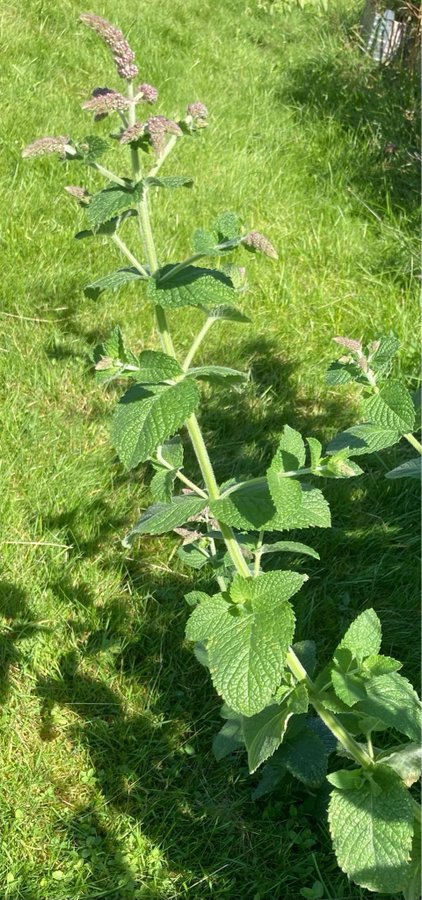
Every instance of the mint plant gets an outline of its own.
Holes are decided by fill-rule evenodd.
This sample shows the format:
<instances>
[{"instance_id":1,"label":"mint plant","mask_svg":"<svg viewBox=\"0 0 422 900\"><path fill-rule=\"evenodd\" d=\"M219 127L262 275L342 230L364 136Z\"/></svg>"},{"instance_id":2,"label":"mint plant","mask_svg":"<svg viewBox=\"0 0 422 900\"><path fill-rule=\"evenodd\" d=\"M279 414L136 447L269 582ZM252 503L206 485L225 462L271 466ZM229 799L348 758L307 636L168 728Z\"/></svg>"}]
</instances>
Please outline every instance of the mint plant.
<instances>
[{"instance_id":1,"label":"mint plant","mask_svg":"<svg viewBox=\"0 0 422 900\"><path fill-rule=\"evenodd\" d=\"M65 188L86 212L87 228L76 235L77 239L108 237L125 257L125 265L85 286L85 293L92 299L136 281L153 310L161 348L137 353L127 348L119 327L92 354L98 381L107 384L117 379L129 385L113 412L111 441L127 471L149 461L152 467L151 503L123 541L129 547L141 536L175 532L182 538L178 553L186 565L214 576L218 590L211 595L198 588L185 596L191 611L185 633L200 663L208 668L214 687L223 700L223 726L213 742L217 760L239 749L246 751L250 773L262 769L253 797L261 797L290 774L314 789L327 777L330 784L329 824L338 863L351 879L370 890L403 895L408 900L419 898L417 858L420 810L410 790L420 774L420 704L410 682L400 674L401 662L381 653L381 624L374 610L368 608L352 622L329 663L316 673L316 649L313 640L295 642L294 598L308 577L280 564L285 555L320 557L315 549L299 540L277 539L277 532L330 527L330 509L319 485L321 478L347 479L363 473L355 458L394 445L404 437L420 455L387 473L390 478L419 475L422 446L415 436L416 414L414 402L403 381L390 375L398 340L390 334L364 347L358 339L334 338L347 352L331 366L326 379L331 386L355 383L362 392L362 422L335 437L325 450L315 437L304 437L286 423L270 465L262 475L218 483L196 413L201 404L201 382L241 389L248 375L227 366L195 364L195 356L211 328L248 321L236 304L244 285L244 270L233 262L233 254L242 250L277 258L276 250L264 234L242 228L238 215L224 211L207 228L194 231L192 249L183 261L158 260L149 207L155 191L191 187L192 177L160 173L179 139L199 139L208 122L205 104L195 100L177 121L148 112L159 96L155 87L147 83L136 84L138 73L134 54L121 31L97 15L85 14L80 17L111 49L118 74L125 83L124 91L97 86L83 106L98 121L115 114L118 124L109 137L128 150L128 166L120 176L100 163L111 143L91 134L79 140L66 136L39 138L22 151L26 158L55 152L67 164L90 167L106 179L106 185L91 195L83 184ZM184 359L175 351L170 326L171 317L187 305L201 310L204 322ZM184 434L189 438L203 476L199 485L184 470ZM266 570L266 558L277 561L281 567Z\"/></svg>"}]
</instances>

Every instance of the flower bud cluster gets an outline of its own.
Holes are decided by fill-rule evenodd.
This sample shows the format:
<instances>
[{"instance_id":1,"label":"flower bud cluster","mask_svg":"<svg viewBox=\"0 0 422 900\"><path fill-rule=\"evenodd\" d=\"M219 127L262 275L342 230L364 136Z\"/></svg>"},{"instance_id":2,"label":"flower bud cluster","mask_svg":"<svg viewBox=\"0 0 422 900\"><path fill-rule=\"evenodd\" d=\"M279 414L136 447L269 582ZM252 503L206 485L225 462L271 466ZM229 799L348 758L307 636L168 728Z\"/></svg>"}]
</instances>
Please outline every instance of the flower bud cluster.
<instances>
[{"instance_id":1,"label":"flower bud cluster","mask_svg":"<svg viewBox=\"0 0 422 900\"><path fill-rule=\"evenodd\" d=\"M259 232L255 231L251 231L242 239L242 243L246 246L254 250L259 250L267 256L273 259L278 259L278 255L276 250L268 238Z\"/></svg>"},{"instance_id":2,"label":"flower bud cluster","mask_svg":"<svg viewBox=\"0 0 422 900\"><path fill-rule=\"evenodd\" d=\"M134 62L135 56L122 32L105 19L97 15L89 13L84 13L80 15L80 20L99 34L112 51L118 74L124 79L130 81L138 75L138 69Z\"/></svg>"},{"instance_id":3,"label":"flower bud cluster","mask_svg":"<svg viewBox=\"0 0 422 900\"><path fill-rule=\"evenodd\" d=\"M82 109L90 110L94 112L94 118L97 120L106 117L110 112L117 111L123 111L128 109L130 105L130 100L119 92L109 88L105 87L103 88L95 88L92 93L92 97L83 103Z\"/></svg>"},{"instance_id":4,"label":"flower bud cluster","mask_svg":"<svg viewBox=\"0 0 422 900\"><path fill-rule=\"evenodd\" d=\"M46 136L36 140L25 147L22 152L22 158L38 157L57 152L61 158L65 159L68 152L76 152L69 145L70 138L66 136L60 136L54 137Z\"/></svg>"}]
</instances>

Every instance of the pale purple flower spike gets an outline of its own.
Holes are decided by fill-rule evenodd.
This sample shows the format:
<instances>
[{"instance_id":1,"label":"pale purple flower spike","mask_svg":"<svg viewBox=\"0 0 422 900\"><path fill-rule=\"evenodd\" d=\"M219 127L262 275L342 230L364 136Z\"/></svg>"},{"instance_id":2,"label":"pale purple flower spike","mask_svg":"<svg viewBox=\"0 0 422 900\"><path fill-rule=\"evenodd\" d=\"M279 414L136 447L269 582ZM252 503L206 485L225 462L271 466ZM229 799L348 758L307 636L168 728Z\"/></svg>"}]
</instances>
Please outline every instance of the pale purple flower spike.
<instances>
[{"instance_id":1,"label":"pale purple flower spike","mask_svg":"<svg viewBox=\"0 0 422 900\"><path fill-rule=\"evenodd\" d=\"M276 250L269 240L269 239L259 232L255 231L251 231L242 239L242 243L246 246L260 251L272 259L278 259L278 255Z\"/></svg>"},{"instance_id":2,"label":"pale purple flower spike","mask_svg":"<svg viewBox=\"0 0 422 900\"><path fill-rule=\"evenodd\" d=\"M145 131L145 123L138 122L131 126L124 131L120 136L120 143L124 144L128 144L132 142L137 140Z\"/></svg>"},{"instance_id":3,"label":"pale purple flower spike","mask_svg":"<svg viewBox=\"0 0 422 900\"><path fill-rule=\"evenodd\" d=\"M199 102L195 102L188 105L187 110L187 114L191 116L194 119L204 119L208 117L208 109L203 103Z\"/></svg>"},{"instance_id":4,"label":"pale purple flower spike","mask_svg":"<svg viewBox=\"0 0 422 900\"><path fill-rule=\"evenodd\" d=\"M362 350L362 346L361 342L355 339L339 336L332 338L336 343L349 349L350 351L360 353Z\"/></svg>"},{"instance_id":5,"label":"pale purple flower spike","mask_svg":"<svg viewBox=\"0 0 422 900\"><path fill-rule=\"evenodd\" d=\"M45 155L57 152L63 158L65 158L70 138L66 136L62 136L54 137L46 136L36 140L25 147L22 151L22 157L24 158L44 156Z\"/></svg>"},{"instance_id":6,"label":"pale purple flower spike","mask_svg":"<svg viewBox=\"0 0 422 900\"><path fill-rule=\"evenodd\" d=\"M83 103L82 108L93 111L96 115L102 117L106 115L110 112L127 110L130 105L130 100L120 93L108 88L96 88L92 93L92 97Z\"/></svg>"},{"instance_id":7,"label":"pale purple flower spike","mask_svg":"<svg viewBox=\"0 0 422 900\"><path fill-rule=\"evenodd\" d=\"M79 201L80 203L85 205L89 202L90 196L89 192L84 188L79 186L73 185L69 185L64 188L67 193L72 197Z\"/></svg>"},{"instance_id":8,"label":"pale purple flower spike","mask_svg":"<svg viewBox=\"0 0 422 900\"><path fill-rule=\"evenodd\" d=\"M149 118L146 124L147 130L150 136L151 143L157 155L160 156L164 150L165 142L165 133L171 133L182 137L183 132L177 123L162 116L154 116Z\"/></svg>"},{"instance_id":9,"label":"pale purple flower spike","mask_svg":"<svg viewBox=\"0 0 422 900\"><path fill-rule=\"evenodd\" d=\"M97 15L90 13L84 13L80 15L80 20L99 34L112 51L118 74L124 79L130 81L138 75L138 67L134 64L135 54L131 49L122 32L105 19Z\"/></svg>"},{"instance_id":10,"label":"pale purple flower spike","mask_svg":"<svg viewBox=\"0 0 422 900\"><path fill-rule=\"evenodd\" d=\"M158 90L153 86L147 83L144 83L138 86L136 94L143 101L150 103L154 103L158 98Z\"/></svg>"}]
</instances>

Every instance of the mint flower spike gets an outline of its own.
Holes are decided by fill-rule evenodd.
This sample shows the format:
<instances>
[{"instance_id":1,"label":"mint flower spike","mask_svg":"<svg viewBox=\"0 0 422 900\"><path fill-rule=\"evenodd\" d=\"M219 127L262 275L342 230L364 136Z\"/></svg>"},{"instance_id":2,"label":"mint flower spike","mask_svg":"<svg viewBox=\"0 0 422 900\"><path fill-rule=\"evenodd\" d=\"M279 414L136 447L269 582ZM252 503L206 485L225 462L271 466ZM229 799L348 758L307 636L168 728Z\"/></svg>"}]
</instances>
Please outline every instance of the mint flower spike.
<instances>
[{"instance_id":1,"label":"mint flower spike","mask_svg":"<svg viewBox=\"0 0 422 900\"><path fill-rule=\"evenodd\" d=\"M194 120L201 119L206 119L208 116L208 109L203 103L199 102L195 102L188 105L186 111L187 115L191 116Z\"/></svg>"},{"instance_id":2,"label":"mint flower spike","mask_svg":"<svg viewBox=\"0 0 422 900\"><path fill-rule=\"evenodd\" d=\"M149 118L146 124L146 128L149 134L151 143L155 152L158 157L162 155L165 145L165 134L170 133L179 136L183 136L183 133L180 127L177 123L162 116L154 116Z\"/></svg>"},{"instance_id":3,"label":"mint flower spike","mask_svg":"<svg viewBox=\"0 0 422 900\"><path fill-rule=\"evenodd\" d=\"M70 186L65 186L64 190L73 198L77 200L81 205L86 206L89 202L91 194L84 188L76 185L68 185Z\"/></svg>"},{"instance_id":4,"label":"mint flower spike","mask_svg":"<svg viewBox=\"0 0 422 900\"><path fill-rule=\"evenodd\" d=\"M337 336L333 338L336 343L348 349L353 352L361 353L362 349L362 345L360 341L347 337Z\"/></svg>"},{"instance_id":5,"label":"mint flower spike","mask_svg":"<svg viewBox=\"0 0 422 900\"><path fill-rule=\"evenodd\" d=\"M122 132L119 139L121 144L128 144L135 141L145 133L145 129L146 127L145 123L136 122L133 126L128 127L127 129Z\"/></svg>"},{"instance_id":6,"label":"mint flower spike","mask_svg":"<svg viewBox=\"0 0 422 900\"><path fill-rule=\"evenodd\" d=\"M255 250L259 250L267 256L276 260L278 259L278 253L268 238L259 232L255 231L251 231L246 236L242 238L242 242L245 246Z\"/></svg>"},{"instance_id":7,"label":"mint flower spike","mask_svg":"<svg viewBox=\"0 0 422 900\"><path fill-rule=\"evenodd\" d=\"M112 51L118 74L124 79L130 81L138 75L138 68L134 63L135 55L121 31L105 19L92 13L84 13L80 15L80 20L99 34Z\"/></svg>"},{"instance_id":8,"label":"mint flower spike","mask_svg":"<svg viewBox=\"0 0 422 900\"><path fill-rule=\"evenodd\" d=\"M130 105L130 100L119 92L113 90L105 87L103 88L95 88L90 99L86 101L82 104L82 109L90 110L94 112L95 118L107 116L109 112L118 111L123 111L128 109Z\"/></svg>"},{"instance_id":9,"label":"mint flower spike","mask_svg":"<svg viewBox=\"0 0 422 900\"><path fill-rule=\"evenodd\" d=\"M140 101L146 102L151 104L155 102L158 98L158 90L153 86L147 83L142 83L137 87L136 92L134 99L135 102Z\"/></svg>"},{"instance_id":10,"label":"mint flower spike","mask_svg":"<svg viewBox=\"0 0 422 900\"><path fill-rule=\"evenodd\" d=\"M69 144L70 138L66 136L59 136L55 137L45 136L34 141L25 147L22 151L22 158L39 157L54 153L58 153L62 159L65 159L67 154L76 155L76 151Z\"/></svg>"}]
</instances>

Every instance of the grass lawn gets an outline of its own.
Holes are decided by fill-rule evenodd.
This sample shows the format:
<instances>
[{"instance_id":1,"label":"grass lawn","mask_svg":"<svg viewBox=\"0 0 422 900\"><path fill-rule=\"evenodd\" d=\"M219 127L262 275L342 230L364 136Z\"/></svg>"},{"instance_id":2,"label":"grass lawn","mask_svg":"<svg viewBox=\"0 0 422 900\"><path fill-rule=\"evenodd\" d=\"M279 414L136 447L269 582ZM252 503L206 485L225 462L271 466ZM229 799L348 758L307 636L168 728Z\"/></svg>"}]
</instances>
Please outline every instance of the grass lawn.
<instances>
[{"instance_id":1,"label":"grass lawn","mask_svg":"<svg viewBox=\"0 0 422 900\"><path fill-rule=\"evenodd\" d=\"M173 538L146 539L128 555L120 540L149 500L145 469L126 475L113 454L107 430L116 392L95 385L87 353L118 322L134 349L156 346L151 310L131 286L94 302L83 297L82 286L121 264L117 250L102 240L76 242L72 235L83 227L83 215L64 194L63 185L81 182L82 170L53 160L21 161L21 148L35 137L51 133L82 137L94 129L81 105L96 85L118 86L108 53L93 33L76 21L83 8L74 0L4 0L0 14L3 53L0 96L3 108L1 241L3 261L0 343L1 448L0 669L2 788L0 798L0 895L7 900L170 900L177 897L258 900L294 900L319 881L324 900L368 900L372 895L350 884L336 867L326 830L323 793L310 795L294 782L260 803L250 801L252 784L243 758L216 763L211 754L212 737L219 725L219 701L183 637L187 611L182 595L193 586L191 574L174 555ZM174 0L170 3L99 0L94 10L122 27L137 52L142 78L160 88L159 112L172 117L198 98L210 108L210 127L199 141L181 141L165 172L195 175L195 188L157 197L154 218L161 255L174 260L188 254L192 231L226 208L237 210L251 227L264 231L280 251L279 262L249 257L249 291L242 302L252 325L218 324L199 359L251 369L253 381L242 394L218 391L209 396L202 418L220 479L242 472L256 474L264 465L285 422L323 440L355 421L355 396L325 387L324 368L333 355L334 334L371 337L393 328L403 342L399 364L414 389L418 372L417 307L413 262L418 224L416 81L408 70L375 67L359 52L352 32L361 4L331 3L329 14L273 12L252 0ZM384 623L384 652L404 660L404 674L417 678L418 497L413 483L385 481L384 472L413 454L402 445L365 463L367 475L346 485L328 484L334 528L305 536L322 557L305 566L310 578L297 603L298 638L315 637L322 663L355 614L372 605ZM187 350L200 318L184 310L173 324L177 346ZM86 187L102 186L98 175L89 171ZM108 119L94 127L107 136Z\"/></svg>"}]
</instances>

